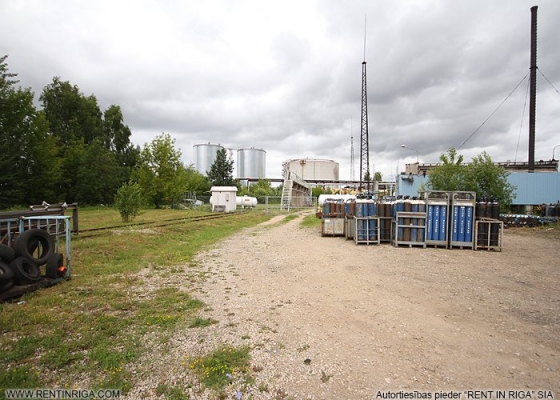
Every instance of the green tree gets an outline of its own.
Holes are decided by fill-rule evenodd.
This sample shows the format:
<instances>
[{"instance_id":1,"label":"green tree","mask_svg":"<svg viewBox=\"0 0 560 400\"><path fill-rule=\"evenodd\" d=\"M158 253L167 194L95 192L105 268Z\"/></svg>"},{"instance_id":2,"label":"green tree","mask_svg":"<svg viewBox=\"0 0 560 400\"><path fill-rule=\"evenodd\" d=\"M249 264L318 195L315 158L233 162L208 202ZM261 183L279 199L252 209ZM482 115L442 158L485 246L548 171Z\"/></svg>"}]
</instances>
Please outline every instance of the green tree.
<instances>
[{"instance_id":1,"label":"green tree","mask_svg":"<svg viewBox=\"0 0 560 400\"><path fill-rule=\"evenodd\" d=\"M136 183L126 183L118 189L115 199L115 204L120 214L123 221L127 222L131 221L140 214L141 206L142 202L141 197L141 191L140 186Z\"/></svg>"},{"instance_id":2,"label":"green tree","mask_svg":"<svg viewBox=\"0 0 560 400\"><path fill-rule=\"evenodd\" d=\"M123 123L124 118L120 107L116 105L112 105L104 112L103 125L103 142L106 148L120 154L124 153L127 148L130 144L130 140L131 132L129 127Z\"/></svg>"},{"instance_id":3,"label":"green tree","mask_svg":"<svg viewBox=\"0 0 560 400\"><path fill-rule=\"evenodd\" d=\"M487 153L485 151L473 159L470 164L466 166L465 173L465 186L467 191L473 191L477 193L477 198L481 198L494 199L498 200L502 209L508 209L511 204L516 188L508 182L507 178L509 174L503 167L495 164Z\"/></svg>"},{"instance_id":4,"label":"green tree","mask_svg":"<svg viewBox=\"0 0 560 400\"><path fill-rule=\"evenodd\" d=\"M149 144L146 143L141 152L138 166L133 172L132 176L134 181L140 185L143 197L157 208L166 204L170 204L181 198L187 187L187 172L181 161L181 152L174 147L175 141L171 138L169 134L163 133L158 136Z\"/></svg>"},{"instance_id":5,"label":"green tree","mask_svg":"<svg viewBox=\"0 0 560 400\"><path fill-rule=\"evenodd\" d=\"M321 195L323 194L330 193L330 191L328 191L322 187L317 186L312 188L312 197L316 197L317 198Z\"/></svg>"},{"instance_id":6,"label":"green tree","mask_svg":"<svg viewBox=\"0 0 560 400\"><path fill-rule=\"evenodd\" d=\"M75 201L82 204L112 204L115 194L122 183L118 171L118 167L115 155L108 149L103 144L100 139L96 139L87 145L83 147L83 155L74 173L76 176L76 185L75 189L76 193Z\"/></svg>"},{"instance_id":7,"label":"green tree","mask_svg":"<svg viewBox=\"0 0 560 400\"><path fill-rule=\"evenodd\" d=\"M458 154L455 148L449 148L447 155L443 154L439 157L443 164L431 170L428 176L427 187L432 190L453 191L470 191L475 192L478 198L484 198L495 199L499 201L502 208L506 209L511 203L516 188L507 181L508 172L500 166L495 165L488 154L484 152L473 158L472 162L468 165L463 165L463 156Z\"/></svg>"},{"instance_id":8,"label":"green tree","mask_svg":"<svg viewBox=\"0 0 560 400\"><path fill-rule=\"evenodd\" d=\"M427 185L430 190L452 191L467 191L465 183L465 167L463 164L463 156L458 154L456 148L449 148L446 154L441 154L439 158L442 164L430 170Z\"/></svg>"},{"instance_id":9,"label":"green tree","mask_svg":"<svg viewBox=\"0 0 560 400\"><path fill-rule=\"evenodd\" d=\"M197 171L191 164L189 167L187 167L185 172L186 176L186 191L193 192L199 195L207 194L211 188L211 184L207 178L202 174Z\"/></svg>"},{"instance_id":10,"label":"green tree","mask_svg":"<svg viewBox=\"0 0 560 400\"><path fill-rule=\"evenodd\" d=\"M374 177L373 180L377 182L381 182L383 178L381 172L378 171L374 173Z\"/></svg>"},{"instance_id":11,"label":"green tree","mask_svg":"<svg viewBox=\"0 0 560 400\"><path fill-rule=\"evenodd\" d=\"M259 179L255 184L249 185L248 190L248 194L252 196L262 197L267 196L272 196L276 195L276 189L272 188L270 180L263 179Z\"/></svg>"},{"instance_id":12,"label":"green tree","mask_svg":"<svg viewBox=\"0 0 560 400\"><path fill-rule=\"evenodd\" d=\"M0 159L0 208L7 208L13 206L37 201L41 197L46 200L53 201L54 186L53 179L58 175L57 170L56 148L53 142L49 140L46 123L41 112L37 111L33 104L34 93L28 88L24 89L14 87L19 82L13 78L18 75L7 71L6 55L0 58L0 148L2 152Z\"/></svg>"},{"instance_id":13,"label":"green tree","mask_svg":"<svg viewBox=\"0 0 560 400\"><path fill-rule=\"evenodd\" d=\"M54 77L52 83L45 87L39 99L42 103L49 126L50 132L57 138L58 144L64 148L81 141L87 144L93 141L94 139L103 137L103 126L102 115L94 95L86 97L81 93L76 85L72 85L67 81L63 81L58 77Z\"/></svg>"},{"instance_id":14,"label":"green tree","mask_svg":"<svg viewBox=\"0 0 560 400\"><path fill-rule=\"evenodd\" d=\"M27 177L25 181L26 187L26 204L40 204L44 199L48 202L61 202L66 201L60 190L62 160L60 156L60 151L56 144L56 139L48 133L48 124L43 112L39 111L34 116L34 120L28 135L29 162L27 166Z\"/></svg>"},{"instance_id":15,"label":"green tree","mask_svg":"<svg viewBox=\"0 0 560 400\"><path fill-rule=\"evenodd\" d=\"M222 149L217 150L215 162L211 165L210 171L207 171L207 175L213 186L234 186L235 182L233 178L233 160L227 157L227 150L224 148L220 148Z\"/></svg>"}]
</instances>

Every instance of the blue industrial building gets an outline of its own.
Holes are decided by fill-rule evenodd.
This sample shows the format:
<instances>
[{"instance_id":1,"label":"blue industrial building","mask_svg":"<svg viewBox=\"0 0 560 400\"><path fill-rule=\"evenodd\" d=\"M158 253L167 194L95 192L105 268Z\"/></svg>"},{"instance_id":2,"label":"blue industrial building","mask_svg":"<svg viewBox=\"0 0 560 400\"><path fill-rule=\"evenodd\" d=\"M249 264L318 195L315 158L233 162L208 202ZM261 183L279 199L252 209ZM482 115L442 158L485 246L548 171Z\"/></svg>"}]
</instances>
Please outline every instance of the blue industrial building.
<instances>
[{"instance_id":1,"label":"blue industrial building","mask_svg":"<svg viewBox=\"0 0 560 400\"><path fill-rule=\"evenodd\" d=\"M517 188L511 205L524 206L548 204L555 204L560 202L560 173L548 172L537 173L519 172L513 172L508 175L508 181ZM397 176L397 195L414 197L418 195L419 191L424 191L427 187L428 176L410 174Z\"/></svg>"}]
</instances>

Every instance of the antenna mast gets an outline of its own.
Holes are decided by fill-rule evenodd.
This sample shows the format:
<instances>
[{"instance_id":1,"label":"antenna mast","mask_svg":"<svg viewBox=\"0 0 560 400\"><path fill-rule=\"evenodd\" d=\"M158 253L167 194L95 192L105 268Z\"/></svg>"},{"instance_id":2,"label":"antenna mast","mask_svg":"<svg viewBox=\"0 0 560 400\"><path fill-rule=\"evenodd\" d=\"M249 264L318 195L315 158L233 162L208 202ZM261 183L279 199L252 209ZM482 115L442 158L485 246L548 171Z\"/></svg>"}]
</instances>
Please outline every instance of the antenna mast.
<instances>
[{"instance_id":1,"label":"antenna mast","mask_svg":"<svg viewBox=\"0 0 560 400\"><path fill-rule=\"evenodd\" d=\"M367 19L365 19L364 34L364 60L362 63L362 88L361 111L361 141L360 164L360 188L362 187L362 183L366 177L368 178L367 185L367 190L369 193L369 182L371 179L369 167L369 144L368 123L367 100L367 89L366 66L365 56L366 50L366 27Z\"/></svg>"},{"instance_id":2,"label":"antenna mast","mask_svg":"<svg viewBox=\"0 0 560 400\"><path fill-rule=\"evenodd\" d=\"M350 171L350 180L353 181L355 180L354 155L353 137L352 128L352 117L351 119L351 151L350 164L351 162Z\"/></svg>"}]
</instances>

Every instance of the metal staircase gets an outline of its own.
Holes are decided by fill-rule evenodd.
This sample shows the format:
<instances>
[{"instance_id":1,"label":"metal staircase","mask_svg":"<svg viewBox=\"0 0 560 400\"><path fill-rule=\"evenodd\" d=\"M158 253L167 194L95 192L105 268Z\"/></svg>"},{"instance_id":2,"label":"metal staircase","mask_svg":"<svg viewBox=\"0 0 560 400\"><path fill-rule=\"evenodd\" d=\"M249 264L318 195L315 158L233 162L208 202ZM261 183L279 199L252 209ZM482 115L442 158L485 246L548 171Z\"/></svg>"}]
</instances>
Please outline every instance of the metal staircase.
<instances>
[{"instance_id":1,"label":"metal staircase","mask_svg":"<svg viewBox=\"0 0 560 400\"><path fill-rule=\"evenodd\" d=\"M288 174L288 177L284 180L281 201L281 209L290 211L289 210L291 205L292 195L293 182L290 178L290 174Z\"/></svg>"}]
</instances>

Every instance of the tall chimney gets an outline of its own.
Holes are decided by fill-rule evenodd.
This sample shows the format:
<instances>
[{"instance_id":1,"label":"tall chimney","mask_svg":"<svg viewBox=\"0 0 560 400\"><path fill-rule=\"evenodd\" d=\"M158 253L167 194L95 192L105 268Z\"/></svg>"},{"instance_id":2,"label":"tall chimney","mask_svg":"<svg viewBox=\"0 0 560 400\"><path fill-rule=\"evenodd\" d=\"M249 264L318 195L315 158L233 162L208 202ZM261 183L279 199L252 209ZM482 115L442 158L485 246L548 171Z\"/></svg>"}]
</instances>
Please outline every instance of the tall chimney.
<instances>
[{"instance_id":1,"label":"tall chimney","mask_svg":"<svg viewBox=\"0 0 560 400\"><path fill-rule=\"evenodd\" d=\"M528 170L528 172L534 172L535 144L535 130L536 108L536 83L537 61L537 12L538 6L533 6L531 9L531 40L530 73L530 99L529 122Z\"/></svg>"}]
</instances>

